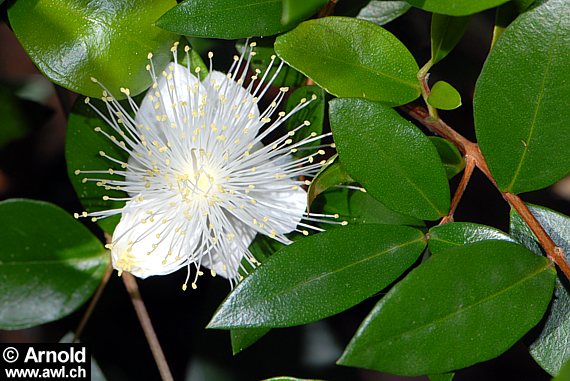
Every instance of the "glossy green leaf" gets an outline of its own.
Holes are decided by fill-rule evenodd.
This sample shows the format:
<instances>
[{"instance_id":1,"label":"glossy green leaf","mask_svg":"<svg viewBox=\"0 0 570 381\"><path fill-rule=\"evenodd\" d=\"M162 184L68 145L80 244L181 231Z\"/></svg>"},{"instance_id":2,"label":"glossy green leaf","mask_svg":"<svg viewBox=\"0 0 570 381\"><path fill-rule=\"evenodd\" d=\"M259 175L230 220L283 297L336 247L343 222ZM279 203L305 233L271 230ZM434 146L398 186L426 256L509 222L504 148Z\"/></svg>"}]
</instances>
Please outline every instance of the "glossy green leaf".
<instances>
[{"instance_id":1,"label":"glossy green leaf","mask_svg":"<svg viewBox=\"0 0 570 381\"><path fill-rule=\"evenodd\" d=\"M422 228L426 225L422 220L396 212L388 208L372 197L366 192L351 189L342 188L327 190L317 198L314 203L314 209L326 214L334 215L338 213L340 221L347 221L351 224L381 224L404 225ZM332 228L327 225L327 229Z\"/></svg>"},{"instance_id":2,"label":"glossy green leaf","mask_svg":"<svg viewBox=\"0 0 570 381\"><path fill-rule=\"evenodd\" d=\"M505 31L491 52L477 83L474 103L475 121L477 136L482 152L499 187L503 191L518 193L539 189L550 185L567 174L570 168L570 130L565 122L570 119L570 87L564 85L567 80L567 71L570 64L570 8L567 0L550 0L520 15Z\"/></svg>"},{"instance_id":3,"label":"glossy green leaf","mask_svg":"<svg viewBox=\"0 0 570 381\"><path fill-rule=\"evenodd\" d=\"M92 294L100 282L107 266L109 257L102 245L85 227L60 208L48 203L28 200L17 199L0 202L0 229L2 233L2 248L0 255L0 329L20 329L38 325L59 319L70 314L82 305Z\"/></svg>"},{"instance_id":4,"label":"glossy green leaf","mask_svg":"<svg viewBox=\"0 0 570 381\"><path fill-rule=\"evenodd\" d=\"M310 206L317 196L329 189L337 185L346 184L354 182L338 159L338 155L336 155L330 159L327 165L322 168L312 181L307 192L308 204Z\"/></svg>"},{"instance_id":5,"label":"glossy green leaf","mask_svg":"<svg viewBox=\"0 0 570 381\"><path fill-rule=\"evenodd\" d=\"M429 136L428 138L436 148L444 167L448 179L452 178L459 173L465 168L465 161L463 157L459 151L456 146L447 140L439 137L433 136Z\"/></svg>"},{"instance_id":6,"label":"glossy green leaf","mask_svg":"<svg viewBox=\"0 0 570 381\"><path fill-rule=\"evenodd\" d=\"M446 15L459 16L463 16L473 14L488 9L492 8L507 2L508 0L406 0L408 3L427 11Z\"/></svg>"},{"instance_id":7,"label":"glossy green leaf","mask_svg":"<svg viewBox=\"0 0 570 381\"><path fill-rule=\"evenodd\" d=\"M371 296L391 283L416 261L425 246L423 234L418 230L408 227L388 225L357 225L328 231L302 239L280 250L237 286L224 301L207 327L226 329L254 327L285 327L303 324L321 319L343 311Z\"/></svg>"},{"instance_id":8,"label":"glossy green leaf","mask_svg":"<svg viewBox=\"0 0 570 381\"><path fill-rule=\"evenodd\" d=\"M555 375L559 374L564 363L570 360L570 348L568 344L570 340L570 293L562 282L558 281L555 293L555 298L551 306L550 311L541 334L530 346L530 353L539 365L550 374ZM558 246L562 249L570 262L570 217L541 206L528 205L530 210ZM511 233L513 237L532 251L541 256L542 251L534 235L530 229L515 211L511 211Z\"/></svg>"},{"instance_id":9,"label":"glossy green leaf","mask_svg":"<svg viewBox=\"0 0 570 381\"><path fill-rule=\"evenodd\" d=\"M443 81L438 81L433 86L427 100L428 104L437 109L446 110L452 110L457 108L462 105L461 96L457 90L452 86L448 83Z\"/></svg>"},{"instance_id":10,"label":"glossy green leaf","mask_svg":"<svg viewBox=\"0 0 570 381\"><path fill-rule=\"evenodd\" d=\"M124 162L128 162L128 154L102 134L94 131L98 127L109 134L118 135L80 98L74 106L68 120L66 139L66 156L68 175L83 207L88 212L120 208L124 205L124 201L103 200L104 196L119 198L127 197L126 193L118 190L106 189L91 181L83 182L89 176L81 174L76 175L76 170L106 170L110 168L121 171L120 165L112 162L99 154L102 150L108 155ZM96 221L106 233L111 234L119 221L120 215L110 217ZM106 106L102 102L92 99L91 103L100 110L106 110ZM119 179L118 175L102 174L97 174L97 178L108 179ZM118 140L121 136L116 136Z\"/></svg>"},{"instance_id":11,"label":"glossy green leaf","mask_svg":"<svg viewBox=\"0 0 570 381\"><path fill-rule=\"evenodd\" d=\"M246 349L256 342L270 331L270 328L242 328L232 329L230 333L231 337L231 341L232 351L234 355L235 355Z\"/></svg>"},{"instance_id":12,"label":"glossy green leaf","mask_svg":"<svg viewBox=\"0 0 570 381\"><path fill-rule=\"evenodd\" d=\"M455 374L453 373L444 373L446 374L442 374L430 375L428 376L429 380L430 381L453 381Z\"/></svg>"},{"instance_id":13,"label":"glossy green leaf","mask_svg":"<svg viewBox=\"0 0 570 381\"><path fill-rule=\"evenodd\" d=\"M272 46L259 46L259 45L254 48L255 56L251 57L251 67L255 70L260 70L263 75L269 67L267 79L273 78L277 71L279 65L281 61L278 59L273 60L275 52ZM294 69L287 65L284 65L279 72L272 83L273 86L280 87L298 87L304 82L305 76ZM242 53L247 49L243 43L239 43L235 45L238 52Z\"/></svg>"},{"instance_id":14,"label":"glossy green leaf","mask_svg":"<svg viewBox=\"0 0 570 381\"><path fill-rule=\"evenodd\" d=\"M358 97L385 102L394 105L405 104L417 98L421 92L416 76L418 68L413 56L401 42L389 32L371 22L345 17L327 17L301 23L293 30L277 38L275 44L275 51L286 62L309 77L329 93L339 97Z\"/></svg>"},{"instance_id":15,"label":"glossy green leaf","mask_svg":"<svg viewBox=\"0 0 570 381\"><path fill-rule=\"evenodd\" d=\"M305 19L311 16L321 8L328 3L328 0L282 0L282 15L281 22L284 26L292 22Z\"/></svg>"},{"instance_id":16,"label":"glossy green leaf","mask_svg":"<svg viewBox=\"0 0 570 381\"><path fill-rule=\"evenodd\" d=\"M343 365L355 366L402 375L418 375L444 373L496 357L508 349L540 320L551 298L556 273L547 259L537 256L521 246L510 242L498 241L485 241L450 249L433 256L394 287L375 307L358 330L339 361Z\"/></svg>"},{"instance_id":17,"label":"glossy green leaf","mask_svg":"<svg viewBox=\"0 0 570 381\"><path fill-rule=\"evenodd\" d=\"M298 142L312 134L322 135L323 131L323 127L325 114L325 92L318 86L303 86L293 92L286 101L285 108L285 112L289 113L304 100L311 100L310 104L294 114L287 120L288 129L292 130L302 125L305 121L309 121L310 125L302 128L295 133L291 138L293 143ZM313 142L304 144L298 152L303 156L307 153L302 154L304 148L317 146L322 143L319 139ZM312 100L313 96L317 98Z\"/></svg>"},{"instance_id":18,"label":"glossy green leaf","mask_svg":"<svg viewBox=\"0 0 570 381\"><path fill-rule=\"evenodd\" d=\"M459 17L443 15L435 13L432 15L431 28L431 63L433 65L445 58L455 47L464 35L471 17L465 16Z\"/></svg>"},{"instance_id":19,"label":"glossy green leaf","mask_svg":"<svg viewBox=\"0 0 570 381\"><path fill-rule=\"evenodd\" d=\"M157 20L156 25L166 30L183 35L197 37L229 39L236 39L257 36L270 36L290 29L293 25L285 25L281 24L282 10L282 0L269 0L261 2L257 0L185 0L170 10Z\"/></svg>"},{"instance_id":20,"label":"glossy green leaf","mask_svg":"<svg viewBox=\"0 0 570 381\"><path fill-rule=\"evenodd\" d=\"M91 77L96 78L110 90L116 98L121 98L120 87L130 88L132 94L138 94L151 84L151 79L145 67L148 63L147 54L152 51L154 66L161 69L171 58L170 47L178 37L154 26L155 19L177 3L173 0L162 0L148 1L136 0L122 1L102 0L95 2L76 0L37 0L13 2L9 8L8 13L11 25L18 39L30 57L41 71L52 81L71 90L88 96L99 97L102 89L91 81Z\"/></svg>"},{"instance_id":21,"label":"glossy green leaf","mask_svg":"<svg viewBox=\"0 0 570 381\"><path fill-rule=\"evenodd\" d=\"M272 377L262 381L318 381L320 380L309 379L311 380L304 378L286 377Z\"/></svg>"},{"instance_id":22,"label":"glossy green leaf","mask_svg":"<svg viewBox=\"0 0 570 381\"><path fill-rule=\"evenodd\" d=\"M455 222L437 226L430 229L429 236L430 237L429 244L430 251L434 254L437 254L451 248L481 241L490 240L499 240L515 242L513 238L498 229L489 226L466 222Z\"/></svg>"},{"instance_id":23,"label":"glossy green leaf","mask_svg":"<svg viewBox=\"0 0 570 381\"><path fill-rule=\"evenodd\" d=\"M381 26L386 24L405 14L412 6L405 1L400 1L372 0L363 8L362 8L357 16L357 18L369 21Z\"/></svg>"},{"instance_id":24,"label":"glossy green leaf","mask_svg":"<svg viewBox=\"0 0 570 381\"><path fill-rule=\"evenodd\" d=\"M361 183L372 196L393 210L422 219L434 220L446 215L450 205L449 188L446 174L436 149L419 129L390 108L382 104L362 99L336 99L330 102L330 122L340 159L352 178Z\"/></svg>"}]
</instances>

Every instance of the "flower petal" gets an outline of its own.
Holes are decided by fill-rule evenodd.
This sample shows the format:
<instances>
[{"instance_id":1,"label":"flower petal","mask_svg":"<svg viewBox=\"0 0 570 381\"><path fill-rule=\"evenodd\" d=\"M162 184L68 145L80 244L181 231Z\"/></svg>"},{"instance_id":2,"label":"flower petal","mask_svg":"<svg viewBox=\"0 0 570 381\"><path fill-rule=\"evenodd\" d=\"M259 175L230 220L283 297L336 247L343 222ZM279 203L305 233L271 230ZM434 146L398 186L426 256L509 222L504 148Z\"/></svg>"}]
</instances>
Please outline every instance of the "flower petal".
<instances>
[{"instance_id":1,"label":"flower petal","mask_svg":"<svg viewBox=\"0 0 570 381\"><path fill-rule=\"evenodd\" d=\"M183 245L188 244L188 240L181 239L174 229L164 223L164 218L160 216L151 217L148 213L148 202L129 201L122 213L122 217L113 234L113 243L111 251L113 267L120 271L125 271L143 279L149 276L170 274L187 264L187 256L181 254ZM190 237L194 242L197 238Z\"/></svg>"},{"instance_id":2,"label":"flower petal","mask_svg":"<svg viewBox=\"0 0 570 381\"><path fill-rule=\"evenodd\" d=\"M202 83L208 93L208 100L216 102L218 107L216 111L216 116L220 124L224 124L228 121L236 120L236 115L239 115L242 122L233 124L244 131L244 135L251 141L255 138L261 125L259 121L260 115L259 109L254 98L247 89L233 80L223 73L218 71L211 71Z\"/></svg>"},{"instance_id":3,"label":"flower petal","mask_svg":"<svg viewBox=\"0 0 570 381\"><path fill-rule=\"evenodd\" d=\"M291 180L286 179L276 182L273 188L269 187L265 189L259 188L254 192L251 192L257 200L259 205L263 204L268 205L265 215L269 218L270 225L278 234L285 234L294 230L301 221L306 210L307 202L307 194L305 190L297 185Z\"/></svg>"},{"instance_id":4,"label":"flower petal","mask_svg":"<svg viewBox=\"0 0 570 381\"><path fill-rule=\"evenodd\" d=\"M151 86L144 98L135 117L136 123L154 128L154 133L162 133L163 126L169 127L173 123L177 125L182 124L183 117L181 110L185 107L181 107L182 102L197 106L203 96L207 94L205 87L201 84L197 77L192 74L187 67L174 63L170 63L164 72L158 78L156 85ZM163 115L167 115L167 120L163 120Z\"/></svg>"},{"instance_id":5,"label":"flower petal","mask_svg":"<svg viewBox=\"0 0 570 381\"><path fill-rule=\"evenodd\" d=\"M252 229L236 218L228 214L227 217L232 228L235 232L237 240L226 241L226 248L223 253L219 252L212 252L212 263L207 255L203 257L201 265L205 267L213 270L219 275L225 278L230 279L238 277L239 273L240 264L246 253L247 249L254 239L256 235L256 231Z\"/></svg>"}]
</instances>

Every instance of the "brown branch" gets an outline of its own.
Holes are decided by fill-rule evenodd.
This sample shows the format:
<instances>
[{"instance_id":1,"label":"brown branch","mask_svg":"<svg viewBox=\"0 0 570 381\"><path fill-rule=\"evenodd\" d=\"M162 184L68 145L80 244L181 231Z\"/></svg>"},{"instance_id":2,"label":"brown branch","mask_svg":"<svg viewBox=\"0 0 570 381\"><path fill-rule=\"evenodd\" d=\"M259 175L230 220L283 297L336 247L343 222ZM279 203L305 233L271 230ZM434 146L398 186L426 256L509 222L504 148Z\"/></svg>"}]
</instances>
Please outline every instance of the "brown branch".
<instances>
[{"instance_id":1,"label":"brown branch","mask_svg":"<svg viewBox=\"0 0 570 381\"><path fill-rule=\"evenodd\" d=\"M316 18L320 18L329 16L333 14L334 8L339 0L330 0L319 12Z\"/></svg>"},{"instance_id":2,"label":"brown branch","mask_svg":"<svg viewBox=\"0 0 570 381\"><path fill-rule=\"evenodd\" d=\"M113 268L110 262L106 269L102 279L93 296L75 332L73 342L78 342L79 339L87 323L93 312L96 305L100 299L102 293L110 278Z\"/></svg>"},{"instance_id":3,"label":"brown branch","mask_svg":"<svg viewBox=\"0 0 570 381\"><path fill-rule=\"evenodd\" d=\"M402 110L420 123L430 131L450 141L457 146L464 156L471 159L476 167L480 169L498 190L497 184L489 169L486 161L482 154L478 145L464 137L449 126L440 117L434 118L424 107L407 105L402 107ZM545 252L548 258L558 266L568 279L570 279L570 266L564 254L563 250L554 243L551 238L537 220L528 209L520 197L510 193L501 191L503 197L521 216L525 222L534 233ZM427 72L418 77L422 85L422 94L425 100L429 92L429 87L426 80Z\"/></svg>"},{"instance_id":4,"label":"brown branch","mask_svg":"<svg viewBox=\"0 0 570 381\"><path fill-rule=\"evenodd\" d=\"M172 375L156 334L153 328L152 323L145 306L135 278L130 274L125 272L122 275L123 282L129 294L139 320L161 376L162 381L172 381L173 379Z\"/></svg>"},{"instance_id":5,"label":"brown branch","mask_svg":"<svg viewBox=\"0 0 570 381\"><path fill-rule=\"evenodd\" d=\"M451 203L450 210L447 216L442 219L439 224L441 225L454 221L454 214L459 203L469 182L476 164L474 159L470 156L465 157L466 162L466 166L463 173L462 178L455 193Z\"/></svg>"}]
</instances>

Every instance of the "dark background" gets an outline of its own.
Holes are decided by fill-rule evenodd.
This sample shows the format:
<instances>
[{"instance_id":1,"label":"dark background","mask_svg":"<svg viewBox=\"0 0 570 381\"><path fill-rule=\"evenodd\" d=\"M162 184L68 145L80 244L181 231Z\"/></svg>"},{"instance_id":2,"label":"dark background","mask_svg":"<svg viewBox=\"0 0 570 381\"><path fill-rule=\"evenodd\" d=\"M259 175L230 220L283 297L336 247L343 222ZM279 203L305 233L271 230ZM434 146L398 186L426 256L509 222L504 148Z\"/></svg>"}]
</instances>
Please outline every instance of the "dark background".
<instances>
[{"instance_id":1,"label":"dark background","mask_svg":"<svg viewBox=\"0 0 570 381\"><path fill-rule=\"evenodd\" d=\"M168 276L151 278L138 283L176 381L258 380L281 375L330 380L407 380L415 379L335 366L334 362L381 294L346 312L317 323L301 327L274 330L250 348L237 356L232 356L228 332L203 329L229 290L229 283L219 278L202 280L197 291L181 292L180 287L186 275L185 270ZM0 7L0 90L15 91L25 84L31 87L44 106L21 101L11 109L20 115L28 130L26 136L0 149L0 199L20 197L51 201L72 213L82 210L66 174L64 151L66 120L65 112L75 99L75 95L64 89L57 88L41 76L20 46L6 22L6 3ZM128 296L120 279L114 273L83 334L82 340L90 344L93 355L109 380L156 380L159 375ZM455 86L463 96L463 106L455 111L442 113L442 118L468 138L475 139L471 105L475 83L489 49L495 14L490 11L474 16L461 43L447 58L433 68L430 83L443 79ZM531 331L527 337L497 359L459 371L455 380L546 380L551 379L528 354L526 345L536 333ZM484 176L476 171L456 213L456 220L487 224L508 231L508 206ZM386 26L409 48L421 67L429 58L429 14L413 9L404 16ZM0 342L43 342L58 341L63 335L77 327L85 308L65 319L36 328L18 331L0 331ZM569 214L570 181L563 181L550 189L523 195L525 200ZM216 52L216 68L224 70L235 52L231 41L214 41L201 44ZM335 14L353 14L365 1L341 0ZM94 225L87 225L94 231L101 234ZM455 178L451 183L454 188L459 179ZM0 115L0 135L2 131L2 115Z\"/></svg>"}]
</instances>

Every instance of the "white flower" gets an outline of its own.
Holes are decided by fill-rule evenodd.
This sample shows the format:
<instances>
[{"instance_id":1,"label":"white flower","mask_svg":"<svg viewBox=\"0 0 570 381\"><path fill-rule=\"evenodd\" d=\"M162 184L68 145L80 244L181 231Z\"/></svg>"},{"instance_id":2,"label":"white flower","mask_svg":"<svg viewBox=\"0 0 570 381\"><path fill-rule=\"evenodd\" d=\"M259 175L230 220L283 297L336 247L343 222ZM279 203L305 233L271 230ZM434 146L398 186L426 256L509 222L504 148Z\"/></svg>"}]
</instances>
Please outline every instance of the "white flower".
<instances>
[{"instance_id":1,"label":"white flower","mask_svg":"<svg viewBox=\"0 0 570 381\"><path fill-rule=\"evenodd\" d=\"M306 214L306 192L301 186L311 184L306 178L314 175L325 162L314 158L325 153L322 149L301 158L291 156L307 143L323 138L314 134L294 144L291 138L298 130L310 124L306 121L293 130L266 145L262 143L293 114L307 106L312 100L304 100L289 113L276 112L288 89L282 88L265 110L261 111L258 106L277 74L269 78L269 68L259 80L260 71L250 78L247 87L243 87L251 58L255 53L251 50L237 57L228 75L213 70L210 52L210 73L201 81L199 68L192 74L189 66L177 64L177 45L172 48L174 59L163 72L157 76L150 53L147 68L154 82L138 108L126 89L120 89L127 96L134 118L119 104L101 84L107 113L92 106L115 131L112 135L99 128L95 128L130 155L127 164L100 151L100 155L121 166L125 170L76 170L76 174L110 173L122 177L117 180L84 178L106 188L123 190L129 195L123 208L82 214L97 219L120 213L121 219L114 232L110 247L114 268L142 278L171 273L186 265L188 269L184 290L189 280L191 265L197 270L191 287L195 288L201 265L235 283L244 258L252 265L258 263L248 249L256 234L265 234L285 244L292 243L284 234L295 231L308 235L308 229L322 230L306 223L327 216Z\"/></svg>"}]
</instances>

